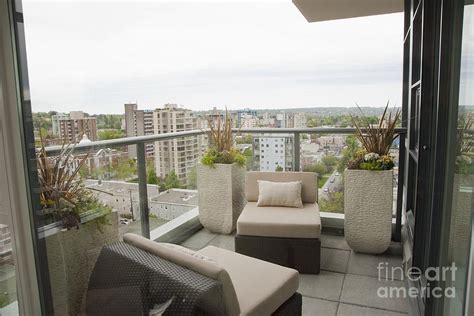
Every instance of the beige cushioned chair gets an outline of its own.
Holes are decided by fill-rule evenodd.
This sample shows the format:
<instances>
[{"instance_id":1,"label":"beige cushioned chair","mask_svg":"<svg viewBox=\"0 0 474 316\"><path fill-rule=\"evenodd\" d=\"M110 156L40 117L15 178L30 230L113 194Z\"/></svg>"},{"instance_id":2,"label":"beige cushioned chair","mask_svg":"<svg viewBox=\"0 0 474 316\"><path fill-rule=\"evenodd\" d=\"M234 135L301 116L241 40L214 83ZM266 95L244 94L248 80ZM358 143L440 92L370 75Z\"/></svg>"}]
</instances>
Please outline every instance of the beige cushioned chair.
<instances>
[{"instance_id":1,"label":"beige cushioned chair","mask_svg":"<svg viewBox=\"0 0 474 316\"><path fill-rule=\"evenodd\" d=\"M320 244L321 225L319 207L317 203L318 182L317 174L309 172L251 172L246 173L246 191L247 203L237 222L237 234L235 238L236 252L296 269L302 273L319 273L320 267ZM257 207L259 193L258 180L277 182L289 182L302 181L301 199L303 203L303 208L297 208L277 206L271 206Z\"/></svg>"},{"instance_id":2,"label":"beige cushioned chair","mask_svg":"<svg viewBox=\"0 0 474 316\"><path fill-rule=\"evenodd\" d=\"M224 304L226 315L232 316L243 315L287 315L288 313L281 311L286 302L291 301L300 296L297 292L299 281L298 271L246 256L227 250L209 246L197 252L180 246L155 242L140 236L132 234L125 234L123 240L127 243L169 261L222 283Z\"/></svg>"}]
</instances>

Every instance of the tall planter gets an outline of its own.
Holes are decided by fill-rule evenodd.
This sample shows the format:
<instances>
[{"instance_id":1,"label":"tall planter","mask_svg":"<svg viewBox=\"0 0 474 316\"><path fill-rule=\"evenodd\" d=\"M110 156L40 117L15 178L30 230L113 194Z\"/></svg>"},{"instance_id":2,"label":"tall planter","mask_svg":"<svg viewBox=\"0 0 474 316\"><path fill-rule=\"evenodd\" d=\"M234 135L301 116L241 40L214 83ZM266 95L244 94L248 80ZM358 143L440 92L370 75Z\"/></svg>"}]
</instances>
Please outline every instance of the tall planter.
<instances>
[{"instance_id":1,"label":"tall planter","mask_svg":"<svg viewBox=\"0 0 474 316\"><path fill-rule=\"evenodd\" d=\"M81 218L82 224L79 229L73 228L69 230L61 230L62 223L47 225L51 228L47 228L43 231L46 246L53 304L56 315L77 315L82 313L84 300L91 274L101 249L105 245L119 240L118 221L118 212L113 212L99 217Z\"/></svg>"},{"instance_id":2,"label":"tall planter","mask_svg":"<svg viewBox=\"0 0 474 316\"><path fill-rule=\"evenodd\" d=\"M392 170L377 171L359 170L346 170L344 174L344 200L345 220L344 224L346 241L353 250L359 252L373 254L380 254L387 250L390 244L391 238L391 228L393 201L393 189L392 182L393 174Z\"/></svg>"},{"instance_id":3,"label":"tall planter","mask_svg":"<svg viewBox=\"0 0 474 316\"><path fill-rule=\"evenodd\" d=\"M448 260L461 264L461 260L459 258L463 257L468 250L471 237L471 212L473 196L472 192L474 181L474 175L468 174L456 174L455 172L451 190L453 190L453 195L451 211L449 245Z\"/></svg>"},{"instance_id":4,"label":"tall planter","mask_svg":"<svg viewBox=\"0 0 474 316\"><path fill-rule=\"evenodd\" d=\"M211 167L200 164L197 167L197 181L199 204L199 217L201 224L212 232L224 234L229 234L235 229L237 220L245 204L245 169L236 163L232 164L215 164L215 167Z\"/></svg>"}]
</instances>

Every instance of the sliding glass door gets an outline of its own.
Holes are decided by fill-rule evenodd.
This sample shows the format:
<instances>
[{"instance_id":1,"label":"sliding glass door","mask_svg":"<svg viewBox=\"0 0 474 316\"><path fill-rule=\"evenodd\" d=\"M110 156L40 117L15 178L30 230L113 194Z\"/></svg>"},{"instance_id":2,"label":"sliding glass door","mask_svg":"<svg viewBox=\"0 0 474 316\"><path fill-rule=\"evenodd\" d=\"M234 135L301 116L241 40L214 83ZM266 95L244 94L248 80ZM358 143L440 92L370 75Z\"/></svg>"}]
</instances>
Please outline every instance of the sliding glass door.
<instances>
[{"instance_id":1,"label":"sliding glass door","mask_svg":"<svg viewBox=\"0 0 474 316\"><path fill-rule=\"evenodd\" d=\"M447 281L447 287L453 288L453 295L445 298L444 311L445 315L467 315L466 307L468 282L469 278L468 272L472 233L472 217L474 202L473 196L474 182L474 4L468 4L467 0L464 10L460 79L459 86L459 100L457 120L456 143L456 156L453 162L451 186L448 186L452 192L452 200L450 208L450 221L447 260L454 263L457 269L455 275Z\"/></svg>"}]
</instances>

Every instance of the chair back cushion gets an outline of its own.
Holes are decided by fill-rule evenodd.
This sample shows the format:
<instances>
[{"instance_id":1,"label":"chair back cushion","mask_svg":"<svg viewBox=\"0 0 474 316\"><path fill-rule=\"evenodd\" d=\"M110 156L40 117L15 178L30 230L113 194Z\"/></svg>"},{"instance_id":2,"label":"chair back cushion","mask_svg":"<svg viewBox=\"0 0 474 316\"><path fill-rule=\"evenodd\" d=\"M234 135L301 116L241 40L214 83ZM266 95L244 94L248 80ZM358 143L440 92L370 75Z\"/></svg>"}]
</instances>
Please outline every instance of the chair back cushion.
<instances>
[{"instance_id":1,"label":"chair back cushion","mask_svg":"<svg viewBox=\"0 0 474 316\"><path fill-rule=\"evenodd\" d=\"M302 181L290 182L275 182L260 180L258 180L259 195L258 199L257 206L261 207L264 206L280 206L298 208L303 208L302 198L301 197L302 185Z\"/></svg>"},{"instance_id":2,"label":"chair back cushion","mask_svg":"<svg viewBox=\"0 0 474 316\"><path fill-rule=\"evenodd\" d=\"M247 201L252 202L257 202L259 197L258 180L277 182L291 182L302 181L302 188L301 197L303 203L313 203L317 202L318 186L316 173L308 172L263 172L251 171L246 173L246 193Z\"/></svg>"},{"instance_id":3,"label":"chair back cushion","mask_svg":"<svg viewBox=\"0 0 474 316\"><path fill-rule=\"evenodd\" d=\"M217 265L216 262L208 257L178 245L169 244L156 242L137 235L128 233L123 236L124 242L146 251L159 257L196 272L222 283L223 287L223 294L225 307L227 315L240 315L240 310L239 304L233 283L227 271L223 268Z\"/></svg>"}]
</instances>

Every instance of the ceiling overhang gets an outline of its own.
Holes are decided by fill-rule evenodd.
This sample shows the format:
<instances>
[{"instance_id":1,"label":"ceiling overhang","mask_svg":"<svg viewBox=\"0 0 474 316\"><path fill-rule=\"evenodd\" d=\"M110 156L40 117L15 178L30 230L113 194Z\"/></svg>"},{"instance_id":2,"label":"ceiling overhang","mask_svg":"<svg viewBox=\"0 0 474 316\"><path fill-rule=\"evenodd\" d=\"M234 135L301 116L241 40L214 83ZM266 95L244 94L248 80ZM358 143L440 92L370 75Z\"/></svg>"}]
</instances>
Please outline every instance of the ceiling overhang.
<instances>
[{"instance_id":1,"label":"ceiling overhang","mask_svg":"<svg viewBox=\"0 0 474 316\"><path fill-rule=\"evenodd\" d=\"M368 16L385 14L403 12L404 10L404 0L292 0L294 4L304 16L308 22L315 22L351 18Z\"/></svg>"}]
</instances>

